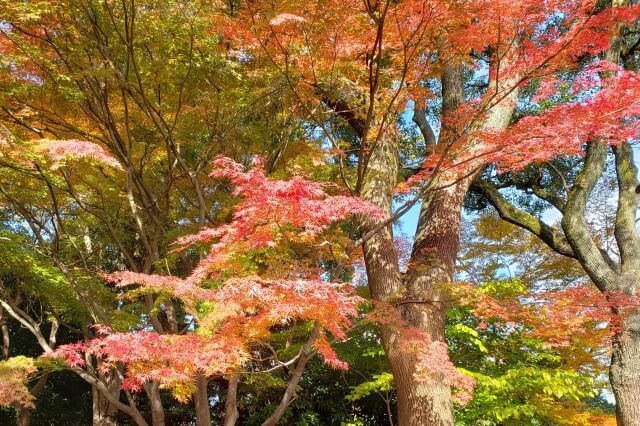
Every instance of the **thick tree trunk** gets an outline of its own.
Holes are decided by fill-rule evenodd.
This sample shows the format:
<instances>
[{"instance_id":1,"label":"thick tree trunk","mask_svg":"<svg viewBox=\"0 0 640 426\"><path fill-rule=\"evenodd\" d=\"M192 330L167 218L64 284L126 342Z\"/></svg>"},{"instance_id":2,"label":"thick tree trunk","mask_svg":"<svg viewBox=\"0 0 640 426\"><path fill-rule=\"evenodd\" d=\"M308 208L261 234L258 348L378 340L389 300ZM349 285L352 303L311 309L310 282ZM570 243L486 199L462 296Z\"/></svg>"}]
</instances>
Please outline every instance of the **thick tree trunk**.
<instances>
[{"instance_id":1,"label":"thick tree trunk","mask_svg":"<svg viewBox=\"0 0 640 426\"><path fill-rule=\"evenodd\" d=\"M399 307L403 319L411 325L428 334L432 341L444 341L446 310L446 299L443 287L452 280L459 243L460 212L467 185L465 181L430 195L423 203L412 254L406 277L401 284L404 294ZM399 334L383 330L383 339L396 385L398 400L398 426L420 426L424 425L447 426L454 424L450 388L440 377L434 377L428 382L416 376L418 364L415 354L405 350L398 341ZM449 65L443 76L443 109L445 113L454 110L463 99L463 88L462 67Z\"/></svg>"},{"instance_id":2,"label":"thick tree trunk","mask_svg":"<svg viewBox=\"0 0 640 426\"><path fill-rule=\"evenodd\" d=\"M397 421L398 426L453 425L450 387L436 381L429 383L416 379L415 375L417 364L417 360L405 351L397 342L398 334L390 335L383 329L383 339L396 386L398 410Z\"/></svg>"},{"instance_id":3,"label":"thick tree trunk","mask_svg":"<svg viewBox=\"0 0 640 426\"><path fill-rule=\"evenodd\" d=\"M460 214L463 199L471 179L450 175L443 174L437 183L441 187L450 186L433 194L423 208L410 269L404 278L400 274L391 225L382 227L383 222L370 218L360 218L361 234L375 233L362 244L370 292L372 299L396 305L405 321L424 332L434 341L444 341L446 302L445 292L441 286L451 282L459 243ZM362 139L363 153L370 149L367 158L360 158L359 169L362 173L359 191L361 198L374 204L389 215L398 173L398 140L390 130L381 134L370 130L378 128L375 118L363 121L353 112L363 107L361 99L348 83L329 88L318 88L324 100L345 119ZM398 425L453 425L453 418L450 388L442 378L434 377L427 383L416 376L418 369L416 357L402 347L397 326L382 326L383 342L396 383L398 398ZM512 114L517 92L514 88L517 81L495 80L489 87L496 92L495 104L491 106L481 125L489 129L506 127ZM445 68L442 79L443 117L454 111L464 101L463 68L461 64L450 63ZM425 119L417 122L424 134L428 146L437 142ZM468 164L467 169L471 175L482 166L482 159ZM455 139L459 133L452 128L445 139ZM437 144L455 144L458 140L443 140Z\"/></svg>"},{"instance_id":4,"label":"thick tree trunk","mask_svg":"<svg viewBox=\"0 0 640 426\"><path fill-rule=\"evenodd\" d=\"M434 194L425 204L418 228L411 261L406 279L406 294L400 306L403 319L413 326L428 334L433 342L444 342L447 301L446 289L453 279L456 257L459 248L460 216L463 201L469 181L465 180ZM451 399L451 391L444 378L434 377L429 383L415 377L417 359L402 353L392 362L396 383L403 382L402 386L398 386L398 412L400 425L454 425Z\"/></svg>"},{"instance_id":5,"label":"thick tree trunk","mask_svg":"<svg viewBox=\"0 0 640 426\"><path fill-rule=\"evenodd\" d=\"M616 335L612 343L612 355L610 369L610 381L616 400L616 407L617 425L622 426L640 426L640 313L637 313L626 321L622 332Z\"/></svg>"},{"instance_id":6,"label":"thick tree trunk","mask_svg":"<svg viewBox=\"0 0 640 426\"><path fill-rule=\"evenodd\" d=\"M210 411L208 395L208 381L204 375L198 374L196 377L196 385L197 389L193 396L196 413L196 426L210 426L211 424Z\"/></svg>"},{"instance_id":7,"label":"thick tree trunk","mask_svg":"<svg viewBox=\"0 0 640 426\"><path fill-rule=\"evenodd\" d=\"M367 157L360 159L359 168L362 180L357 188L361 198L375 205L390 216L392 211L393 190L396 184L398 175L398 138L390 131L379 134L371 129L379 129L375 117L371 122L361 119L353 111L363 108L362 99L351 84L334 84L334 87L318 88L324 100L351 125L361 139ZM370 292L373 300L395 305L406 321L427 333L434 339L443 340L445 305L436 303L428 304L409 302L406 297L407 283L400 274L391 225L385 226L383 221L364 216L359 222L362 235L372 235L363 242L363 251ZM396 384L398 399L398 425L453 425L449 387L436 378L428 384L417 377L418 369L416 356L402 346L400 331L396 324L383 325L381 327L383 343ZM451 112L463 99L462 66L449 66L443 81L443 109ZM414 278L423 274L429 282L447 283L451 278L450 260L455 261L455 251L452 258L447 257L447 267L436 268L436 274L426 271L414 271ZM453 223L459 225L460 203L448 206L443 203L444 208L450 209L451 217L457 217ZM437 299L441 298L437 285L429 285L427 291L434 293L427 296L421 293L418 297ZM449 234L454 235L453 246L457 248L457 226ZM438 222L442 229L448 229L449 223ZM425 282L414 279L415 288ZM428 143L435 143L433 133ZM441 240L443 244L451 244L449 240Z\"/></svg>"},{"instance_id":8,"label":"thick tree trunk","mask_svg":"<svg viewBox=\"0 0 640 426\"><path fill-rule=\"evenodd\" d=\"M92 423L93 426L116 426L117 424L114 418L118 410L111 404L109 402L95 386L92 386L92 410L93 408Z\"/></svg>"},{"instance_id":9,"label":"thick tree trunk","mask_svg":"<svg viewBox=\"0 0 640 426\"><path fill-rule=\"evenodd\" d=\"M456 199L452 201L450 191L441 191L429 206L429 221L433 220L435 226L425 228L424 243L419 247L424 259L434 259L431 263L424 261L425 269L412 266L413 274L404 284L399 274L391 227L382 230L364 244L364 254L372 297L377 300L398 304L403 320L429 334L433 340L444 341L444 325L446 306L438 301L443 298L441 290L436 284L445 284L451 280L458 243L461 197L454 191ZM383 342L397 389L398 405L398 426L453 425L453 417L451 401L451 392L448 386L437 378L429 383L417 377L418 363L415 355L402 346L397 328L393 326L382 326ZM379 142L370 159L361 198L374 203L386 211L390 211L391 192L394 185L397 166L397 149L392 140L386 139ZM362 224L363 230L375 229L377 224L364 218ZM417 298L431 301L427 303L417 302ZM434 231L434 238L427 237L430 231Z\"/></svg>"}]
</instances>

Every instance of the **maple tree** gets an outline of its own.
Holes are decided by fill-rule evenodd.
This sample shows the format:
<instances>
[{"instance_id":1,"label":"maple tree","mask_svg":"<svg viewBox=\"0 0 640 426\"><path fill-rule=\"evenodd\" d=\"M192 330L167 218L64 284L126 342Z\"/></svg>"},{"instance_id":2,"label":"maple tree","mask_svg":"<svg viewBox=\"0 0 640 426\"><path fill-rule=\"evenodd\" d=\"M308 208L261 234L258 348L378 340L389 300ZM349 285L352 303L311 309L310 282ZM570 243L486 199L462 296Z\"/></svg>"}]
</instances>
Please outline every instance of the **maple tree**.
<instances>
[{"instance_id":1,"label":"maple tree","mask_svg":"<svg viewBox=\"0 0 640 426\"><path fill-rule=\"evenodd\" d=\"M263 277L255 277L255 272L242 264L248 254L264 249L276 251L282 244L311 244L334 223L355 214L378 216L378 209L351 197L326 194L324 185L295 178L289 181L268 181L258 161L250 172L244 172L239 164L224 158L214 160L212 177L229 179L236 187L234 194L244 198L237 206L232 222L215 229L203 228L199 233L177 240L180 251L196 243L206 243L213 239L220 240L211 246L209 252L186 279L132 272L111 273L106 279L122 287L139 284L143 287L122 297L136 298L143 294L152 294L182 301L193 322L199 325L197 334L186 335L147 333L112 333L109 329L99 328L105 337L94 338L87 344L63 345L54 350L51 341L41 343L48 357L65 359L67 366L81 375L86 374L79 368L90 367L106 377L118 374L120 366L125 366L127 372L121 380L124 391L138 391L151 383L170 390L178 400L187 400L196 392L194 380L199 374L207 379L240 371L241 364L251 359L250 349L269 339L273 326L282 327L297 320L313 320L315 324L307 342L298 354L289 361L276 363L276 368L294 364L298 372L293 378L278 411L272 416L274 424L281 417L289 402L306 363L312 355L312 344L335 368L345 368L345 364L336 358L328 342L325 330L338 339L345 336L342 330L356 314L355 306L360 302L360 298L349 296L349 289L320 279L318 268L299 264L296 269L287 264L284 271L272 269ZM131 403L130 413L137 423L146 424ZM215 280L217 289L200 287L202 280ZM38 326L32 325L33 333L41 336ZM87 359L97 359L96 367L87 363ZM68 156L79 159L83 157L67 151ZM98 158L108 163L114 160L110 158ZM90 147L80 153L96 151ZM191 352L184 352L184 347L191 347Z\"/></svg>"},{"instance_id":2,"label":"maple tree","mask_svg":"<svg viewBox=\"0 0 640 426\"><path fill-rule=\"evenodd\" d=\"M2 133L0 148L4 176L0 189L13 226L52 260L90 320L82 320L84 344L54 348L37 325L29 328L46 352L61 354L70 368L93 386L99 422L110 423L117 408L142 425L145 421L130 390L144 390L154 425L166 423L161 391L170 388L179 399L194 398L199 425L211 422L206 388L211 378L226 387L227 425L238 421L236 394L244 368L293 368L279 404L265 422L272 425L283 416L315 347L333 366L344 366L333 354L325 331L340 339L358 300L342 285L362 245L369 291L376 303L382 341L397 388L399 424L453 424L452 395L461 396L470 384L447 359L445 324L459 241L460 208L473 179L487 163L511 171L564 154L576 154L589 138L620 148L637 135L638 81L635 70L618 68L618 38L638 17L638 6L617 1L607 6L594 1L330 1L313 4L306 2L155 2L43 1L3 3L0 48L6 59L0 76ZM419 202L422 212L406 271L400 268L391 223ZM571 87L576 98L522 119L520 99L540 84L539 101L546 102L562 84L566 69L582 72ZM299 352L282 363L268 341L297 329ZM266 160L247 171L233 161L215 157L222 152L247 165L255 153L266 154ZM184 341L201 350L200 355L185 360ZM410 134L406 118L411 109L419 134ZM104 292L102 271L116 288ZM87 327L87 323L108 325L112 331ZM208 365L213 358L223 360L217 369ZM132 341L141 352L123 350ZM400 184L401 168L411 173ZM398 209L391 209L397 199L406 200ZM214 163L213 181L205 172ZM283 179L268 179L266 169ZM118 365L128 366L122 378ZM305 330L305 320L316 324Z\"/></svg>"},{"instance_id":3,"label":"maple tree","mask_svg":"<svg viewBox=\"0 0 640 426\"><path fill-rule=\"evenodd\" d=\"M192 252L160 261L169 249L165 247L178 236L192 231L192 225L219 224L209 209L217 203L229 205L229 195L219 191L205 201L203 191L208 180L205 171L215 155L226 150L240 157L247 151L269 154L291 137L288 116L279 103L255 108L256 99L276 99L278 95L252 86L235 64L216 54L217 36L210 34L207 17L212 5L207 2L191 3L103 4L99 2L41 2L20 3L2 2L2 43L3 59L2 130L3 174L3 205L11 214L8 221L43 253L50 257L72 291L69 300L78 300L90 317L73 321L87 340L96 336L86 323L104 323L119 331L151 326L159 333L175 332L184 325L184 311L176 300L164 299L148 292L121 305L105 287L98 271L124 268L148 273L160 268L188 272L197 256ZM94 387L94 423L111 424L117 409L142 419L135 409L119 403L120 381L116 374L102 375L91 361L76 371ZM157 382L145 386L155 424L163 424L165 415ZM199 392L205 419L209 416L206 392ZM219 144L228 137L241 143L237 148ZM175 35L171 43L155 43L168 33ZM39 342L45 331L31 327ZM207 386L206 380L199 380L199 388ZM269 159L272 168L279 157ZM114 65L105 73L104 64Z\"/></svg>"},{"instance_id":4,"label":"maple tree","mask_svg":"<svg viewBox=\"0 0 640 426\"><path fill-rule=\"evenodd\" d=\"M452 280L458 241L460 207L472 179L486 163L498 163L504 170L517 169L532 161L543 161L561 153L578 153L585 137L607 136L608 143L618 144L638 134L635 126L637 78L634 72L614 71L605 89L586 94L579 102L555 107L537 117L511 123L519 91L534 82L556 82L555 74L567 68L581 67L583 57L594 58L608 50L623 26L635 22L638 8L617 2L611 7L602 8L595 2L489 2L378 2L313 4L289 2L278 4L250 2L234 11L227 35L236 44L234 53L247 54L247 60L279 72L297 99L305 118L316 123L326 143L331 143L344 185L386 211L389 220L364 220L359 223L372 298L395 303L402 317L436 341L443 341L447 295L439 285ZM400 424L452 424L450 392L446 376L435 383L426 383L417 376L419 361L401 348L398 330L392 327L382 332L398 391ZM414 120L423 134L426 161L400 190L413 192L411 199L394 213L391 208L401 156L396 116L403 114L406 103L413 103ZM401 275L393 245L390 222L420 200L423 206L408 272ZM347 122L357 137L346 155L345 144L317 111L330 112ZM433 130L425 113L429 97L440 97L439 132ZM468 100L464 82L470 77L483 86L479 94ZM594 72L612 69L605 61ZM623 99L616 94L620 89L632 96ZM343 170L353 163L353 176Z\"/></svg>"},{"instance_id":5,"label":"maple tree","mask_svg":"<svg viewBox=\"0 0 640 426\"><path fill-rule=\"evenodd\" d=\"M636 222L637 210L637 175L632 144L636 137L628 137L608 148L607 137L615 133L608 128L604 117L605 132L582 134L576 130L573 135L587 147L584 159L574 156L551 160L538 166L530 166L521 173L493 175L489 170L471 187L482 199L494 206L502 218L531 232L561 255L577 260L593 283L610 301L610 307L613 312L628 310L634 312L610 330L613 336L610 374L613 391L616 396L619 422L623 424L636 424L638 416L637 392L629 385L635 373L635 345L633 337L638 308L625 306L624 301L615 299L614 294L621 294L631 298L636 297L635 270L634 263L638 255ZM564 109L566 104L576 103L585 85L589 91L596 87L600 94L613 87L608 84L609 75L605 72L591 73L587 66L586 71L578 70L572 77L574 84L582 89L569 88L566 94L556 83L544 90L543 98L547 100L533 106L543 110L555 104ZM623 68L613 67L613 72L635 78L635 53L625 45L629 42L622 33L607 54L608 59L623 63ZM543 210L551 207L560 215L559 223L550 224L541 219ZM507 193L511 190L523 194L522 198ZM633 119L626 128L632 128L637 120ZM538 200L542 208L531 208ZM624 89L618 88L615 93L625 93ZM595 123L600 124L603 120L599 119Z\"/></svg>"}]
</instances>

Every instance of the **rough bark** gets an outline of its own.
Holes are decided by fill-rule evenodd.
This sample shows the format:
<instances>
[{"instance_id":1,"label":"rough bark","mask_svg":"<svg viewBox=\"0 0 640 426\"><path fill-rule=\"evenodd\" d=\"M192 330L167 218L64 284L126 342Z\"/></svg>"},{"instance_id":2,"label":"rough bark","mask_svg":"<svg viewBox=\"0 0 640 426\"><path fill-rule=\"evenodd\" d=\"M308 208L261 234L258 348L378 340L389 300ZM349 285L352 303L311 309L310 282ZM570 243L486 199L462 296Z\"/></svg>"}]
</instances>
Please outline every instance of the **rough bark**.
<instances>
[{"instance_id":1,"label":"rough bark","mask_svg":"<svg viewBox=\"0 0 640 426\"><path fill-rule=\"evenodd\" d=\"M622 332L616 335L612 343L612 355L610 369L610 381L616 400L616 409L617 425L622 426L640 426L640 314L636 314L625 322L625 326Z\"/></svg>"},{"instance_id":2,"label":"rough bark","mask_svg":"<svg viewBox=\"0 0 640 426\"><path fill-rule=\"evenodd\" d=\"M434 342L444 342L447 304L447 288L453 280L456 258L459 248L461 213L464 198L475 173L482 161L481 157L477 163L469 163L467 176L443 176L438 183L445 188L430 195L423 201L411 258L405 280L406 293L400 305L402 316L408 323L427 333ZM453 425L453 419L450 388L442 378L437 378L429 384L416 380L411 370L415 370L416 364L414 357L404 355L393 362L402 365L401 371L394 371L394 379L403 383L402 390L398 386L398 412L400 425ZM499 99L490 109L480 126L499 129L507 127L513 112L513 102L517 93L511 81L495 82L494 90ZM464 101L463 82L463 68L459 65L449 65L445 70L442 77L443 116L452 112ZM432 140L432 136L422 125L421 129L427 143ZM442 140L438 144L454 143L455 141ZM448 133L455 137L454 131ZM472 144L469 149L476 149Z\"/></svg>"},{"instance_id":3,"label":"rough bark","mask_svg":"<svg viewBox=\"0 0 640 426\"><path fill-rule=\"evenodd\" d=\"M398 425L415 425L438 424L426 422L430 415L430 409L433 405L431 401L433 397L427 388L419 386L414 376L416 369L416 359L408 356L399 343L399 335L396 328L382 325L383 346L384 345L396 386L398 401ZM392 228L389 224L363 243L363 251L370 291L373 299L386 302L392 302L401 298L402 282L399 272L398 261L394 246ZM369 158L361 194L363 199L376 205L391 215L392 190L395 185L398 167L398 152L397 141L392 137L384 137L379 140ZM376 228L381 224L376 220L364 217L360 223L363 233Z\"/></svg>"},{"instance_id":4,"label":"rough bark","mask_svg":"<svg viewBox=\"0 0 640 426\"><path fill-rule=\"evenodd\" d=\"M193 396L196 413L196 426L211 426L211 419L207 387L208 389L208 379L203 375L199 373L196 377L196 391Z\"/></svg>"},{"instance_id":5,"label":"rough bark","mask_svg":"<svg viewBox=\"0 0 640 426\"><path fill-rule=\"evenodd\" d=\"M239 417L237 406L237 392L239 381L239 375L234 375L236 376L231 377L227 390L227 394L225 404L224 426L234 426L236 423Z\"/></svg>"},{"instance_id":6,"label":"rough bark","mask_svg":"<svg viewBox=\"0 0 640 426\"><path fill-rule=\"evenodd\" d=\"M423 201L411 259L405 281L405 294L399 305L403 319L427 334L435 341L444 341L446 302L442 286L452 280L459 239L460 210L465 188L454 185L444 190L431 195ZM429 384L416 377L417 360L414 354L409 353L398 346L397 335L386 337L386 348L397 389L398 401L398 424L410 426L426 425L443 426L453 425L453 418L450 387L437 378ZM463 101L462 68L458 66L448 66L442 78L443 92L443 114L453 110ZM383 331L383 336L390 334Z\"/></svg>"},{"instance_id":7,"label":"rough bark","mask_svg":"<svg viewBox=\"0 0 640 426\"><path fill-rule=\"evenodd\" d=\"M159 386L158 382L149 382L144 385L144 388L149 400L152 418L152 426L165 426L165 418L164 409L162 405L161 396L159 390Z\"/></svg>"},{"instance_id":8,"label":"rough bark","mask_svg":"<svg viewBox=\"0 0 640 426\"><path fill-rule=\"evenodd\" d=\"M402 317L410 324L427 333L433 341L444 342L445 323L447 304L446 286L452 282L456 257L459 248L460 214L467 185L464 181L435 194L428 202L428 206L422 217L424 221L416 236L410 267L406 277L406 294L400 306ZM450 388L440 377L429 383L416 379L411 369L415 370L416 362L413 356L405 356L395 362L403 365L403 370L396 379L406 383L401 392L398 388L398 419L409 418L408 422L403 421L399 424L416 425L453 425L453 420Z\"/></svg>"},{"instance_id":9,"label":"rough bark","mask_svg":"<svg viewBox=\"0 0 640 426\"><path fill-rule=\"evenodd\" d=\"M439 291L432 287L417 291L419 286L416 279L409 278L406 290L400 277L391 226L387 226L364 243L363 249L370 289L373 299L399 304L403 319L437 339L444 339L444 305L437 303L418 303L415 298L436 300L440 297ZM442 383L425 383L416 377L417 359L401 347L398 332L394 327L382 326L383 342L397 389L398 405L398 425L453 425L450 389ZM361 197L375 204L386 212L391 212L392 190L395 185L398 165L397 152L397 142L391 137L385 137L379 140L370 156L364 181ZM440 222L441 228L447 235L439 243L456 245L457 237L449 234L449 230L456 234L455 223L459 223L460 210L447 204L447 196L441 194L437 201L427 208L432 219L441 214L453 220L452 224ZM441 268L436 264L425 265L426 269L417 268L414 263L415 276L446 282L451 280L452 267ZM365 232L376 227L375 221L368 219L360 223ZM436 245L431 252L446 256ZM428 242L424 247L424 253L429 252Z\"/></svg>"},{"instance_id":10,"label":"rough bark","mask_svg":"<svg viewBox=\"0 0 640 426\"><path fill-rule=\"evenodd\" d=\"M406 278L401 277L394 245L391 224L379 219L361 218L359 222L361 234L369 236L363 241L363 252L372 299L397 305L404 320L428 334L435 340L444 340L446 301L441 285L451 282L459 241L460 216L463 198L468 188L471 177L446 176L437 182L446 188L424 202L413 256ZM341 79L340 84L319 85L315 88L325 103L350 124L362 141L361 156L358 169L359 182L356 188L361 198L377 206L391 217L391 208L398 172L398 141L391 132L372 132L381 118L368 115L366 120L354 112L364 110L366 102L354 85L345 83ZM450 388L436 379L436 384L421 383L415 376L417 369L416 358L401 347L397 327L382 326L382 338L396 385L398 397L398 425L453 425ZM490 87L497 95L486 116L478 125L503 129L508 123L513 110L513 102L517 93L514 81L494 81ZM446 66L442 79L443 115L453 111L464 101L462 64ZM429 155L437 142L422 110L415 110L414 121L423 133ZM483 164L480 160L468 166L470 175Z\"/></svg>"}]
</instances>

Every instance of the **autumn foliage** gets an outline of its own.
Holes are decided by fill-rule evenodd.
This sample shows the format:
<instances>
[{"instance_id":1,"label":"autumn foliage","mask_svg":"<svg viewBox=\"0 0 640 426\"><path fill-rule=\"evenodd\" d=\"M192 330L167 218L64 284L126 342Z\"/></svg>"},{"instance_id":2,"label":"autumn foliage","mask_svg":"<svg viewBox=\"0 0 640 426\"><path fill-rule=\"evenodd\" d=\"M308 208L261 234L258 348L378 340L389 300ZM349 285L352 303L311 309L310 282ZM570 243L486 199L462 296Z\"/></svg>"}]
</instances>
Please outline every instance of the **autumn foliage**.
<instances>
[{"instance_id":1,"label":"autumn foliage","mask_svg":"<svg viewBox=\"0 0 640 426\"><path fill-rule=\"evenodd\" d=\"M210 423L209 381L219 386L216 403L230 403L219 416L232 424L238 419L238 386L246 385L255 400L270 402L266 425L276 424L299 396L301 377L316 353L324 371L347 373L362 351L342 357L336 347L363 341L388 353L366 392L383 394L390 424L453 424L453 400L462 417L480 406L497 422L536 416L608 422L606 417L565 402L592 399L595 386L582 372L603 373L595 358L602 358L640 308L634 291L596 291L585 281L552 289L521 286L519 281L457 282L454 275L459 245L460 213L471 184L479 175L511 176L559 158L579 158L595 145L614 151L640 138L640 78L633 66L640 6L636 1L554 0L502 0L152 1L36 0L0 4L0 227L7 232L7 253L18 258L31 274L26 281L12 262L0 272L0 321L28 330L44 353L43 368L72 370L103 397L111 417L120 409L140 425L147 424L130 392L146 393L155 426L165 422L159 388L182 402L197 401L199 425ZM0 369L0 406L32 409L35 396L27 385L39 370L31 358L9 357L9 342ZM528 214L528 229L559 241L557 252L580 261L576 239L562 236ZM417 205L421 208L415 236L397 238L397 220ZM69 302L42 290L42 281L66 288ZM626 192L635 225L638 185L629 184ZM571 186L586 186L572 175L559 178L568 199ZM525 394L502 413L495 400ZM55 340L61 327L75 338ZM508 186L495 190L507 197Z\"/></svg>"},{"instance_id":2,"label":"autumn foliage","mask_svg":"<svg viewBox=\"0 0 640 426\"><path fill-rule=\"evenodd\" d=\"M230 222L217 228L206 228L193 235L180 238L176 243L179 251L195 244L208 244L209 249L192 274L185 278L142 274L128 271L109 274L106 279L120 288L138 287L134 292L149 292L178 299L185 303L197 329L184 335L160 335L153 332L115 333L100 327L100 336L85 344L61 345L50 356L63 358L71 366L84 366L86 353L96 357L100 369L106 371L125 365L124 389L140 391L144 383L155 380L164 388L171 389L179 400L186 400L194 392L193 383L196 373L211 377L229 374L242 369L242 363L250 359L252 346L268 342L274 327L283 327L299 321L312 321L320 327L320 332L313 344L328 364L336 368L347 368L347 364L337 358L328 341L327 332L334 339L344 339L352 319L358 315L356 308L363 299L353 294L353 287L323 280L318 271L290 270L285 276L264 278L254 275L244 275L236 256L266 247L274 247L286 243L318 244L318 239L328 227L353 215L381 215L377 209L353 197L326 194L324 185L297 177L287 181L268 180L259 162L249 171L226 157L214 160L213 178L229 180L234 186L234 195L241 197Z\"/></svg>"}]
</instances>

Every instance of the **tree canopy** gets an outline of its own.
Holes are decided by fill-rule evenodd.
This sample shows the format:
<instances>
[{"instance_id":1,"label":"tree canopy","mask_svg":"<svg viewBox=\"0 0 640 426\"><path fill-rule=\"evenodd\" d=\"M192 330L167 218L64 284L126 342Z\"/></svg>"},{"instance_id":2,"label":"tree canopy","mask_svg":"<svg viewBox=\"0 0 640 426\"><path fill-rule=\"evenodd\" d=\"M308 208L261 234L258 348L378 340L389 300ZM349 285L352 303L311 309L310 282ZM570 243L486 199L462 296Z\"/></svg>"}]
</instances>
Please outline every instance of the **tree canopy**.
<instances>
[{"instance_id":1,"label":"tree canopy","mask_svg":"<svg viewBox=\"0 0 640 426\"><path fill-rule=\"evenodd\" d=\"M212 1L190 0L0 0L0 324L3 351L0 366L0 421L20 424L147 424L446 425L640 425L640 279L640 238L637 226L639 183L634 155L640 129L639 4L633 0L470 0ZM70 400L83 407L75 416L67 413Z\"/></svg>"}]
</instances>

